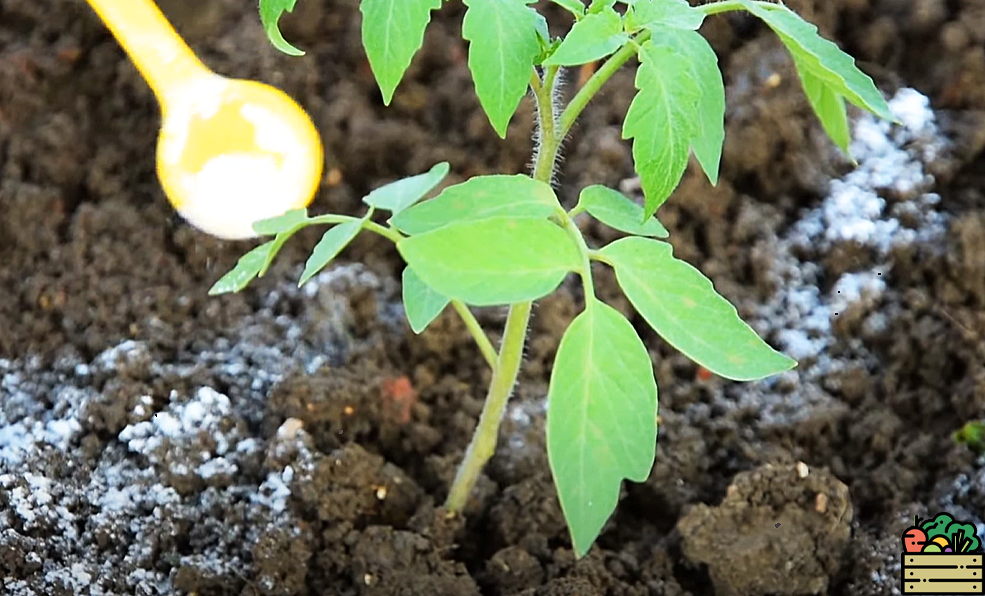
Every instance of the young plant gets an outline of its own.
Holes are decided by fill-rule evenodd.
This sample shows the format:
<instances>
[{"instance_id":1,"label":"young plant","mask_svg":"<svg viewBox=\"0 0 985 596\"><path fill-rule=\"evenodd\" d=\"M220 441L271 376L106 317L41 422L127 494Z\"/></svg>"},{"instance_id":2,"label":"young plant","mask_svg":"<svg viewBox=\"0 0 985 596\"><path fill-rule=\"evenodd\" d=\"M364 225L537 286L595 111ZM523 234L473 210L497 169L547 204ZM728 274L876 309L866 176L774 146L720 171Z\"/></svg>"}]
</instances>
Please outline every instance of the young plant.
<instances>
[{"instance_id":1,"label":"young plant","mask_svg":"<svg viewBox=\"0 0 985 596\"><path fill-rule=\"evenodd\" d=\"M765 22L788 48L813 109L833 141L847 154L850 140L845 101L896 122L872 80L856 68L854 60L784 5L752 0L727 0L695 7L682 0L593 0L587 8L580 0L552 0L574 15L574 25L564 39L551 38L544 18L523 0L467 0L462 35L469 43L468 63L478 97L492 127L502 137L523 96L531 90L537 106L537 145L532 175L478 175L421 203L449 172L448 163L436 164L430 171L382 186L362 199L369 206L364 216L310 215L303 209L255 224L256 233L273 238L246 254L209 292L237 292L266 271L282 245L298 230L309 225L331 224L305 265L300 284L317 274L363 229L391 239L407 265L403 272L403 300L410 327L419 334L448 304L461 316L493 372L482 415L445 503L449 512L461 512L482 468L494 453L499 424L519 371L532 302L552 293L571 272L581 277L585 307L562 335L548 391L547 446L550 466L577 557L586 554L616 506L622 480L645 481L654 463L657 431L657 390L649 352L629 321L596 295L592 271L593 261L612 267L621 288L640 315L663 339L709 371L732 380L756 380L793 368L796 363L766 345L698 270L673 255L667 232L654 215L679 184L692 153L712 184L717 183L724 136L725 88L715 52L697 30L708 15L745 10ZM570 211L561 206L551 186L559 148L580 113L605 82L632 57L639 61L635 82L638 92L624 119L623 137L632 140L632 152L645 196L642 207L613 189L589 185ZM388 106L422 39L432 11L441 7L441 0L361 0L363 46L385 102ZM295 6L295 0L260 0L260 15L273 44L288 53L300 54L277 30L278 18ZM628 235L600 248L589 247L572 218L583 212ZM605 60L562 110L559 106L559 70ZM491 343L469 308L498 305L510 307L499 350ZM373 219L380 210L388 214L382 224Z\"/></svg>"}]
</instances>

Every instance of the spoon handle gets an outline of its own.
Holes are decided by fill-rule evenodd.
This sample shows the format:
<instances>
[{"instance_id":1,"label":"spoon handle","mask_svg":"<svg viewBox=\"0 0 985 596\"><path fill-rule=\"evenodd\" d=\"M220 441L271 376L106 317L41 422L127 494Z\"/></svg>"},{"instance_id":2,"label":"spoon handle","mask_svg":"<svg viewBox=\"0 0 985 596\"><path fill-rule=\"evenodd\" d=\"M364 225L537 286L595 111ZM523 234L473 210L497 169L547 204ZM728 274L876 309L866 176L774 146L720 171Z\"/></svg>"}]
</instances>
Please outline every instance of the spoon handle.
<instances>
[{"instance_id":1,"label":"spoon handle","mask_svg":"<svg viewBox=\"0 0 985 596\"><path fill-rule=\"evenodd\" d=\"M211 74L172 27L163 14L151 0L88 0L88 2L127 53L164 107L166 95L172 90L191 79Z\"/></svg>"}]
</instances>

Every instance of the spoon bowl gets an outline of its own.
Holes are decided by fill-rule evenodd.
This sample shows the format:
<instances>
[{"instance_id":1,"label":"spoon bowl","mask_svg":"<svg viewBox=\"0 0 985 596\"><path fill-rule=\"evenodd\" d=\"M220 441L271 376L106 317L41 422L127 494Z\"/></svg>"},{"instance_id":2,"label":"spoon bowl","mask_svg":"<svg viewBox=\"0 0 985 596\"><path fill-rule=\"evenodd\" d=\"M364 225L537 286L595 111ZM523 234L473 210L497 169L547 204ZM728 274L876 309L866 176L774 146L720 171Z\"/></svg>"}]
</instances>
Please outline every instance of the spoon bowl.
<instances>
[{"instance_id":1,"label":"spoon bowl","mask_svg":"<svg viewBox=\"0 0 985 596\"><path fill-rule=\"evenodd\" d=\"M158 176L168 200L187 222L205 232L223 239L243 239L256 237L252 224L309 205L320 184L324 152L317 130L305 111L284 92L259 82L225 78L206 68L177 34L151 0L87 0L118 40L156 95L162 109L162 127L158 138L156 164Z\"/></svg>"}]
</instances>

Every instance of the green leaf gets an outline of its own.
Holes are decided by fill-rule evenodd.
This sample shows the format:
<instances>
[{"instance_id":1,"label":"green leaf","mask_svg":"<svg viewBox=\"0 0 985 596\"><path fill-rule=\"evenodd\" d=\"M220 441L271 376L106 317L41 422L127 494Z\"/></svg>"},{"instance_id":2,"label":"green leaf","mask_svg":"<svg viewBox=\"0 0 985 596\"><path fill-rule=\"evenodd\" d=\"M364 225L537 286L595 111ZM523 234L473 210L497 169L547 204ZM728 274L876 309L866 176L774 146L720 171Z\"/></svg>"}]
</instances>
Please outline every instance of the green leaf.
<instances>
[{"instance_id":1,"label":"green leaf","mask_svg":"<svg viewBox=\"0 0 985 596\"><path fill-rule=\"evenodd\" d=\"M691 70L691 79L697 84L700 94L698 109L694 115L697 119L698 130L695 137L691 140L691 147L700 165L711 183L717 184L725 133L724 125L725 113L725 87L716 54L704 37L695 31L661 27L652 29L654 38L662 45L667 45L683 55Z\"/></svg>"},{"instance_id":2,"label":"green leaf","mask_svg":"<svg viewBox=\"0 0 985 596\"><path fill-rule=\"evenodd\" d=\"M601 185L593 185L583 189L580 195L578 205L594 217L603 223L622 232L642 236L665 238L669 236L668 232L656 218L652 217L644 219L643 208L619 192Z\"/></svg>"},{"instance_id":3,"label":"green leaf","mask_svg":"<svg viewBox=\"0 0 985 596\"><path fill-rule=\"evenodd\" d=\"M405 267L402 276L402 293L405 312L409 323L414 333L419 334L436 318L449 303L450 299L440 294L424 283L416 273L409 267Z\"/></svg>"},{"instance_id":4,"label":"green leaf","mask_svg":"<svg viewBox=\"0 0 985 596\"><path fill-rule=\"evenodd\" d=\"M487 219L454 223L423 234L406 238L397 243L398 250L406 262L426 284L442 295L476 306L500 305L537 299L554 291L568 272L580 268L580 255L576 247L561 228L548 220L528 217L497 217Z\"/></svg>"},{"instance_id":5,"label":"green leaf","mask_svg":"<svg viewBox=\"0 0 985 596\"><path fill-rule=\"evenodd\" d=\"M282 246L299 230L309 224L306 218L304 221L300 221L293 226L281 232L277 233L273 241L270 242L271 246L265 262L259 272L259 276L265 275Z\"/></svg>"},{"instance_id":6,"label":"green leaf","mask_svg":"<svg viewBox=\"0 0 985 596\"><path fill-rule=\"evenodd\" d=\"M640 50L641 63L637 72L635 84L639 91L629 107L623 126L623 138L633 138L633 153L636 169L640 176L645 198L644 217L651 217L678 185L687 166L690 144L699 130L698 110L701 93L698 84L693 80L688 57L673 48L647 41Z\"/></svg>"},{"instance_id":7,"label":"green leaf","mask_svg":"<svg viewBox=\"0 0 985 596\"><path fill-rule=\"evenodd\" d=\"M362 219L339 224L329 229L316 245L307 261L303 272L298 282L299 288L320 271L333 259L353 240L360 230L362 225Z\"/></svg>"},{"instance_id":8,"label":"green leaf","mask_svg":"<svg viewBox=\"0 0 985 596\"><path fill-rule=\"evenodd\" d=\"M613 7L617 0L592 0L589 5L588 12L590 14L597 14L602 12Z\"/></svg>"},{"instance_id":9,"label":"green leaf","mask_svg":"<svg viewBox=\"0 0 985 596\"><path fill-rule=\"evenodd\" d=\"M253 231L260 235L273 235L294 230L303 224L308 221L307 208L300 208L291 210L279 216L258 221L253 224Z\"/></svg>"},{"instance_id":10,"label":"green leaf","mask_svg":"<svg viewBox=\"0 0 985 596\"><path fill-rule=\"evenodd\" d=\"M442 162L432 167L428 172L395 181L374 190L363 198L363 202L371 206L397 214L418 201L439 184L448 174L450 167L447 162Z\"/></svg>"},{"instance_id":11,"label":"green leaf","mask_svg":"<svg viewBox=\"0 0 985 596\"><path fill-rule=\"evenodd\" d=\"M541 52L538 29L540 15L527 6L529 0L466 0L467 10L462 27L462 36L470 42L468 62L479 100L493 127L501 138L505 138L509 122L527 90L534 62Z\"/></svg>"},{"instance_id":12,"label":"green leaf","mask_svg":"<svg viewBox=\"0 0 985 596\"><path fill-rule=\"evenodd\" d=\"M858 69L853 58L840 50L836 44L821 37L816 27L804 20L794 12L780 4L750 0L738 0L745 9L761 19L779 36L798 64L835 93L843 96L853 104L889 121L897 122L883 97L870 78Z\"/></svg>"},{"instance_id":13,"label":"green leaf","mask_svg":"<svg viewBox=\"0 0 985 596\"><path fill-rule=\"evenodd\" d=\"M390 219L390 223L405 233L412 235L425 233L453 222L484 219L497 216L536 217L547 218L560 207L554 192L548 184L533 179L525 175L491 175L474 177L465 182L445 188L437 197L405 210Z\"/></svg>"},{"instance_id":14,"label":"green leaf","mask_svg":"<svg viewBox=\"0 0 985 596\"><path fill-rule=\"evenodd\" d=\"M549 460L562 509L569 527L576 557L586 554L617 505L622 479L645 482L653 465L656 446L657 389L648 352L631 324L615 309L593 298L565 332L558 349L549 385L546 435Z\"/></svg>"},{"instance_id":15,"label":"green leaf","mask_svg":"<svg viewBox=\"0 0 985 596\"><path fill-rule=\"evenodd\" d=\"M590 14L576 22L559 47L543 64L550 65L573 66L589 63L604 57L616 51L629 40L628 34L624 32L621 17L613 8L609 7L598 13Z\"/></svg>"},{"instance_id":16,"label":"green leaf","mask_svg":"<svg viewBox=\"0 0 985 596\"><path fill-rule=\"evenodd\" d=\"M820 120L823 127L832 140L845 154L850 156L850 132L845 102L843 97L835 92L821 80L814 76L810 70L800 64L800 60L795 60L795 64L803 85L805 93L814 111Z\"/></svg>"},{"instance_id":17,"label":"green leaf","mask_svg":"<svg viewBox=\"0 0 985 596\"><path fill-rule=\"evenodd\" d=\"M585 6L581 0L550 0L553 2L573 14L577 18L581 18L585 13Z\"/></svg>"},{"instance_id":18,"label":"green leaf","mask_svg":"<svg viewBox=\"0 0 985 596\"><path fill-rule=\"evenodd\" d=\"M235 267L219 279L210 289L208 293L210 296L233 292L238 292L245 288L252 280L258 277L266 262L274 243L270 241L257 247L240 257Z\"/></svg>"},{"instance_id":19,"label":"green leaf","mask_svg":"<svg viewBox=\"0 0 985 596\"><path fill-rule=\"evenodd\" d=\"M599 254L614 267L618 283L630 301L651 327L671 345L711 372L733 380L752 380L759 379L793 368L797 363L772 349L739 317L735 308L715 291L712 282L690 265L673 257L671 245L662 242L630 236L608 244Z\"/></svg>"},{"instance_id":20,"label":"green leaf","mask_svg":"<svg viewBox=\"0 0 985 596\"><path fill-rule=\"evenodd\" d=\"M389 105L395 90L402 78L414 55L422 45L425 30L430 20L431 11L441 8L441 0L361 0L360 9L362 16L362 39L370 65L381 91L385 105Z\"/></svg>"},{"instance_id":21,"label":"green leaf","mask_svg":"<svg viewBox=\"0 0 985 596\"><path fill-rule=\"evenodd\" d=\"M684 0L635 0L627 12L626 21L626 28L631 31L657 26L694 30L700 27L705 17L705 13L697 8L692 7ZM654 39L660 39L655 34Z\"/></svg>"},{"instance_id":22,"label":"green leaf","mask_svg":"<svg viewBox=\"0 0 985 596\"><path fill-rule=\"evenodd\" d=\"M279 19L284 12L292 12L296 4L296 0L260 0L259 7L261 22L269 40L279 50L289 55L298 56L304 55L304 52L295 47L286 41L280 31L278 25Z\"/></svg>"}]
</instances>

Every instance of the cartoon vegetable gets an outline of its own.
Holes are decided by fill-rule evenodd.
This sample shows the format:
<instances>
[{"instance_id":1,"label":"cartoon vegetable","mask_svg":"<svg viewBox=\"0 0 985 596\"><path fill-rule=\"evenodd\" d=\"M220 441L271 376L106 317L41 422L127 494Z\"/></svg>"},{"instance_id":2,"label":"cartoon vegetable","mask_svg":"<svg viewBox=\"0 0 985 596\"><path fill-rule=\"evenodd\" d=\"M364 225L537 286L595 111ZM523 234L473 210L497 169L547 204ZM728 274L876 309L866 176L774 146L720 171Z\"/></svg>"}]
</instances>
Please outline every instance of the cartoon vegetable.
<instances>
[{"instance_id":1,"label":"cartoon vegetable","mask_svg":"<svg viewBox=\"0 0 985 596\"><path fill-rule=\"evenodd\" d=\"M977 529L973 523L954 521L947 526L947 532L949 541L954 547L956 552L974 552L978 550L981 544L977 533Z\"/></svg>"},{"instance_id":2,"label":"cartoon vegetable","mask_svg":"<svg viewBox=\"0 0 985 596\"><path fill-rule=\"evenodd\" d=\"M916 526L913 526L904 533L902 538L904 551L908 553L916 553L921 552L927 540L926 533L920 528Z\"/></svg>"},{"instance_id":3,"label":"cartoon vegetable","mask_svg":"<svg viewBox=\"0 0 985 596\"><path fill-rule=\"evenodd\" d=\"M908 529L903 538L905 552L949 552L962 553L978 551L981 545L976 526L969 522L955 521L952 516L946 513L940 513L932 519L921 522L916 517L914 527ZM922 531L923 547L920 551L918 543Z\"/></svg>"},{"instance_id":4,"label":"cartoon vegetable","mask_svg":"<svg viewBox=\"0 0 985 596\"><path fill-rule=\"evenodd\" d=\"M929 541L938 536L943 536L947 537L947 526L955 521L948 513L940 513L932 519L927 521L922 524L922 528L925 532Z\"/></svg>"}]
</instances>

